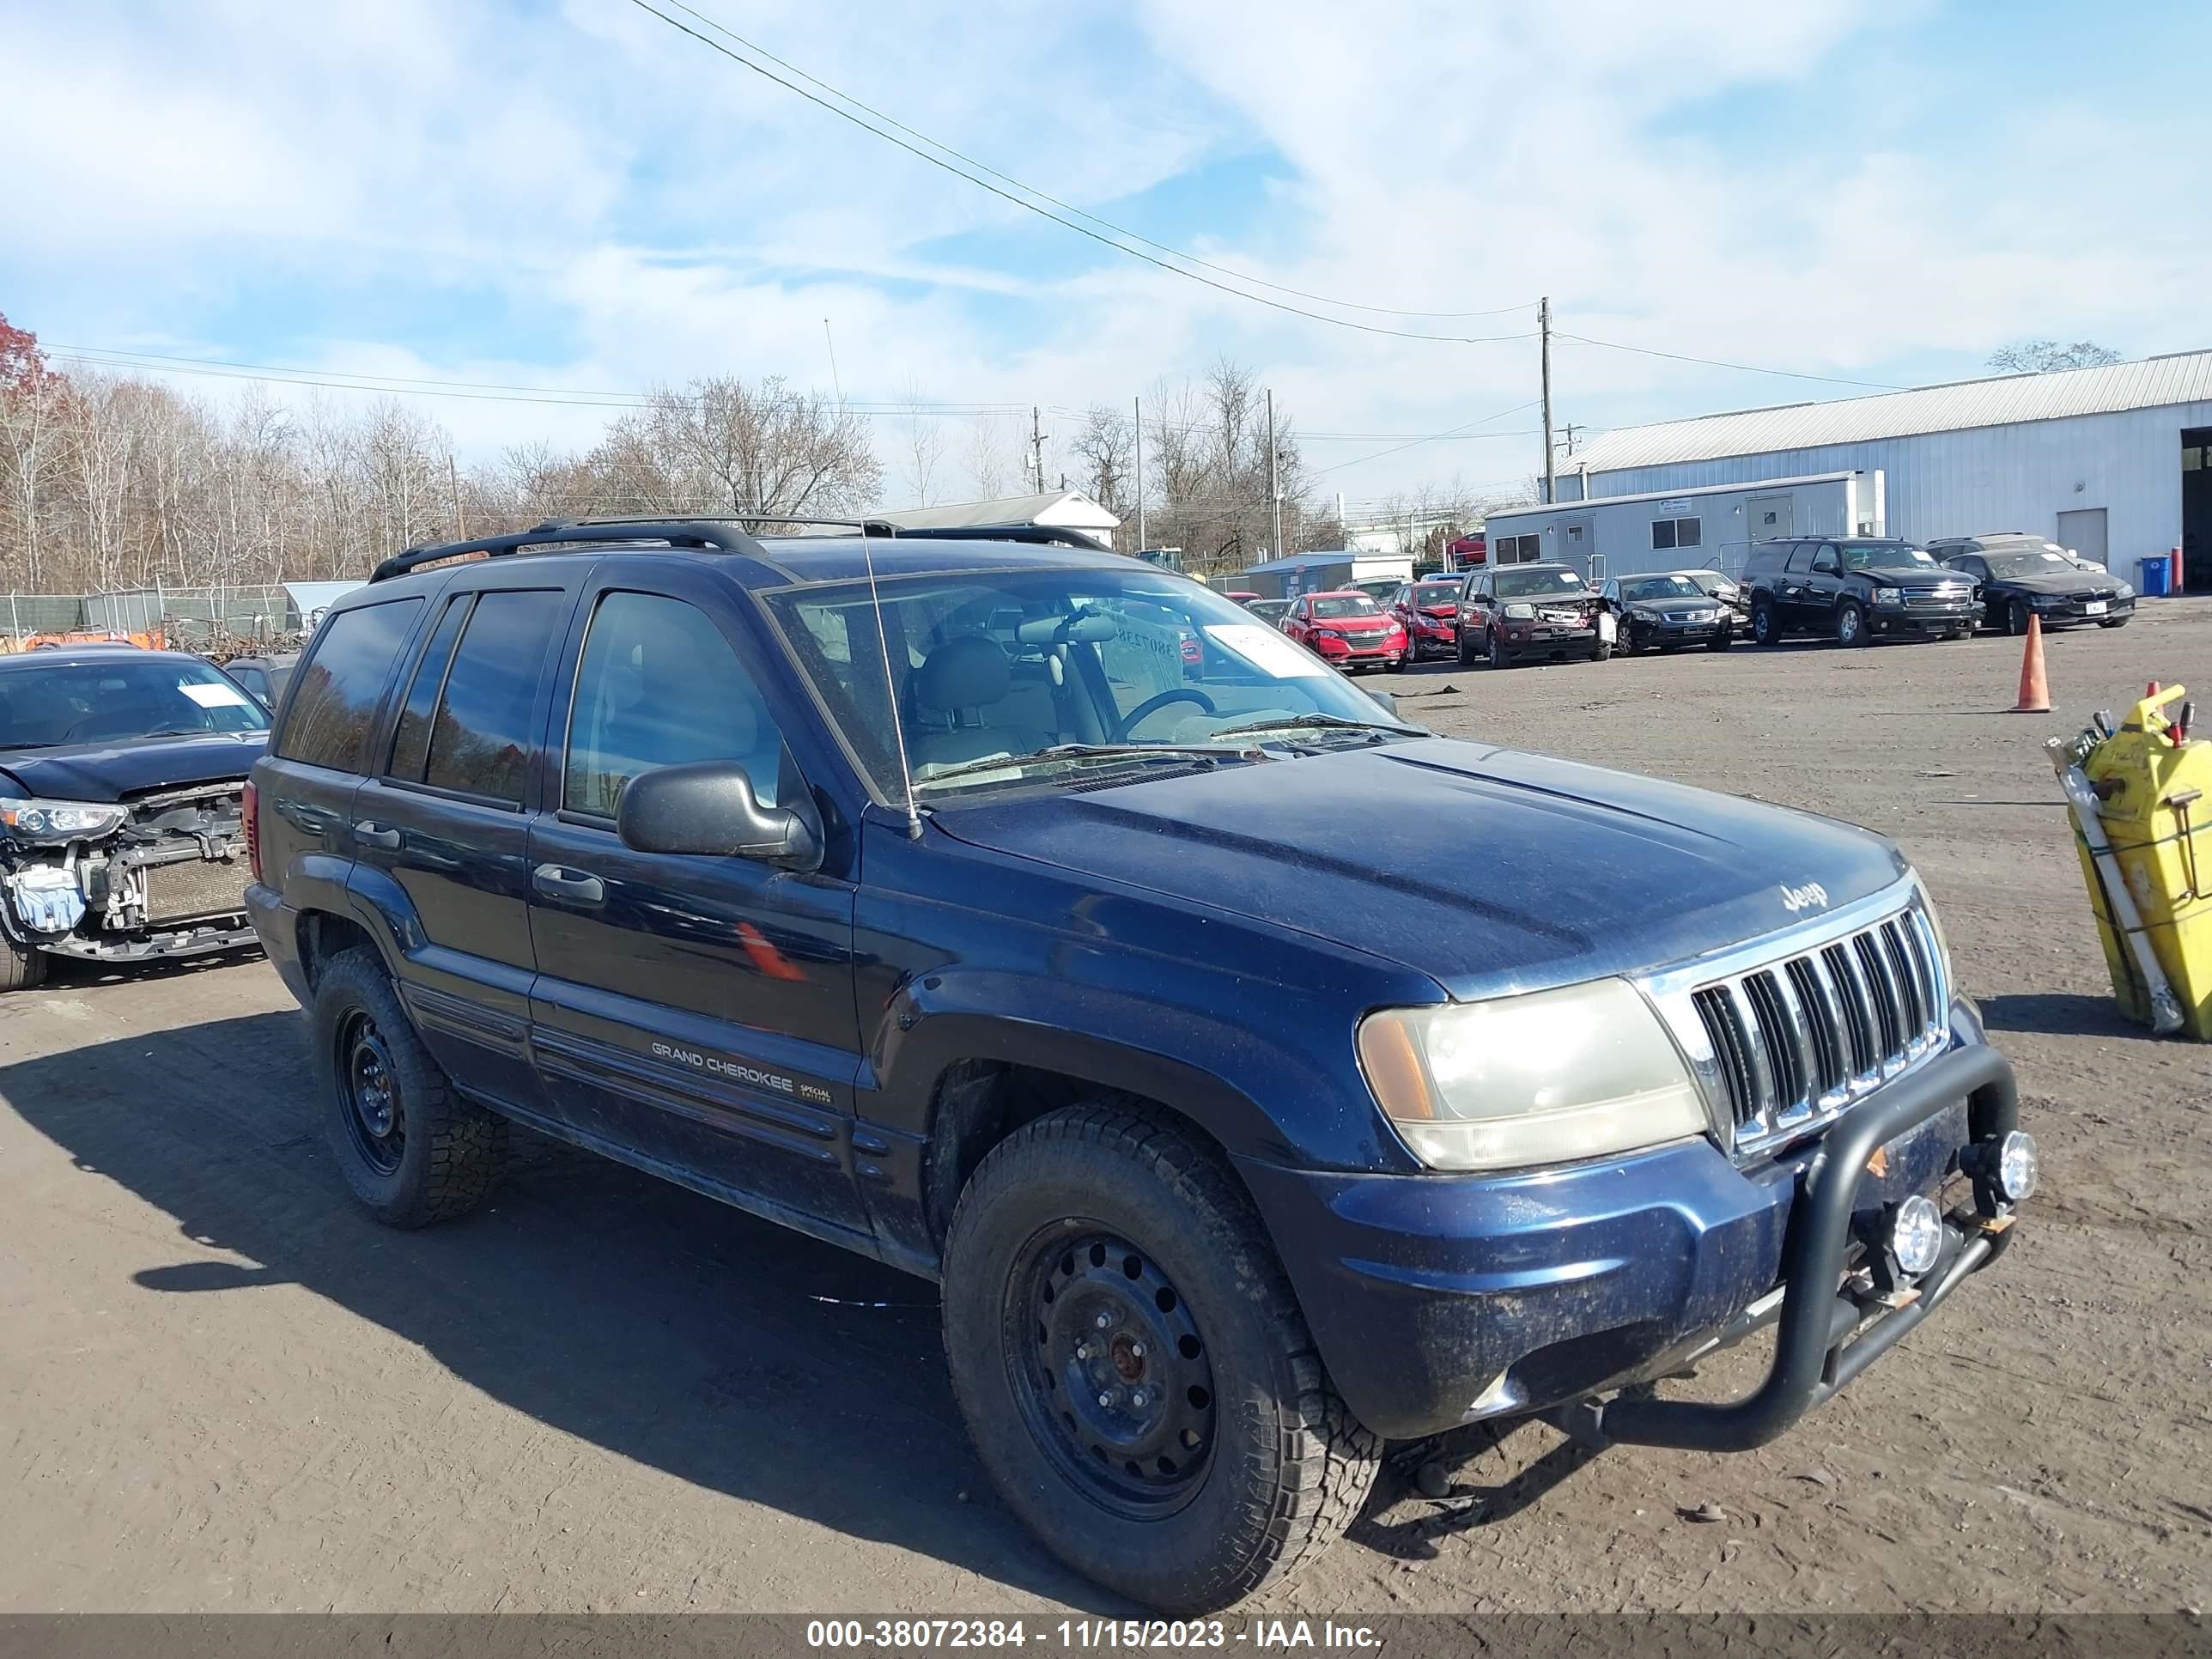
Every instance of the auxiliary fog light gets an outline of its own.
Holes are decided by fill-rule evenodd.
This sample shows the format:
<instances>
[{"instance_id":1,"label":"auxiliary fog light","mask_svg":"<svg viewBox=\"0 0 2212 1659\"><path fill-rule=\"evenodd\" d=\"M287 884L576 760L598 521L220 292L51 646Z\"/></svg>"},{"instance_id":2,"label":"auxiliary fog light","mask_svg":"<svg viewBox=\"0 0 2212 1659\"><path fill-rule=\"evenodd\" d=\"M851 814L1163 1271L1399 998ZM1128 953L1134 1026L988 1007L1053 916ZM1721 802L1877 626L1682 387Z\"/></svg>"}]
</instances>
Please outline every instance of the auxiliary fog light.
<instances>
[{"instance_id":1,"label":"auxiliary fog light","mask_svg":"<svg viewBox=\"0 0 2212 1659\"><path fill-rule=\"evenodd\" d=\"M2008 1132L2001 1141L1997 1163L1997 1182L2005 1200L2015 1206L2025 1201L2036 1189L2039 1171L2038 1152L2032 1136L2023 1131Z\"/></svg>"},{"instance_id":2,"label":"auxiliary fog light","mask_svg":"<svg viewBox=\"0 0 2212 1659\"><path fill-rule=\"evenodd\" d=\"M1933 1201L1925 1196L1915 1194L1898 1205L1891 1224L1890 1250L1901 1272L1917 1278L1935 1267L1940 1254L1943 1228L1942 1214Z\"/></svg>"}]
</instances>

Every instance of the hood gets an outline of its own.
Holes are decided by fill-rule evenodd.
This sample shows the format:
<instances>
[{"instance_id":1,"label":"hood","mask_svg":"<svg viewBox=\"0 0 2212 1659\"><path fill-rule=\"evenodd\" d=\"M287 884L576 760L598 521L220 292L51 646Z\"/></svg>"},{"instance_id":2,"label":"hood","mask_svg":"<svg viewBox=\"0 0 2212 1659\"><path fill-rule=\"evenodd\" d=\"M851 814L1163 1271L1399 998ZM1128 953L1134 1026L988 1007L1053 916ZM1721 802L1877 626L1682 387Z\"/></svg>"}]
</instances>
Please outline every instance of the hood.
<instances>
[{"instance_id":1,"label":"hood","mask_svg":"<svg viewBox=\"0 0 2212 1659\"><path fill-rule=\"evenodd\" d=\"M2039 574L2019 577L1991 577L1984 586L2002 587L2012 591L2055 596L2105 592L2117 593L2120 579L2106 574L2077 571L2055 571L2049 575Z\"/></svg>"},{"instance_id":2,"label":"hood","mask_svg":"<svg viewBox=\"0 0 2212 1659\"><path fill-rule=\"evenodd\" d=\"M1948 583L1960 583L1971 587L1974 580L1965 573L1945 567L1933 567L1909 564L1895 567L1873 565L1850 574L1863 576L1882 585L1910 588L1931 588Z\"/></svg>"},{"instance_id":3,"label":"hood","mask_svg":"<svg viewBox=\"0 0 2212 1659\"><path fill-rule=\"evenodd\" d=\"M1435 618L1450 618L1457 616L1458 607L1456 601L1449 601L1419 606L1421 614Z\"/></svg>"},{"instance_id":4,"label":"hood","mask_svg":"<svg viewBox=\"0 0 2212 1659\"><path fill-rule=\"evenodd\" d=\"M1733 797L1504 749L1432 738L1081 793L937 810L933 820L949 834L975 845L1152 891L1199 913L1224 911L1325 937L1426 974L1458 998L1480 996L1651 969L1767 934L1873 893L1897 880L1907 866L1887 838L1834 821ZM1808 908L1808 886L1826 896Z\"/></svg>"},{"instance_id":5,"label":"hood","mask_svg":"<svg viewBox=\"0 0 2212 1659\"><path fill-rule=\"evenodd\" d=\"M1662 599L1644 599L1627 601L1626 608L1639 615L1656 618L1669 611L1701 610L1717 611L1726 608L1725 602L1710 596L1684 596Z\"/></svg>"},{"instance_id":6,"label":"hood","mask_svg":"<svg viewBox=\"0 0 2212 1659\"><path fill-rule=\"evenodd\" d=\"M242 782L265 745L265 732L147 739L137 743L77 744L50 750L0 750L0 778L13 779L9 786L30 797L113 803L146 791L234 781Z\"/></svg>"}]
</instances>

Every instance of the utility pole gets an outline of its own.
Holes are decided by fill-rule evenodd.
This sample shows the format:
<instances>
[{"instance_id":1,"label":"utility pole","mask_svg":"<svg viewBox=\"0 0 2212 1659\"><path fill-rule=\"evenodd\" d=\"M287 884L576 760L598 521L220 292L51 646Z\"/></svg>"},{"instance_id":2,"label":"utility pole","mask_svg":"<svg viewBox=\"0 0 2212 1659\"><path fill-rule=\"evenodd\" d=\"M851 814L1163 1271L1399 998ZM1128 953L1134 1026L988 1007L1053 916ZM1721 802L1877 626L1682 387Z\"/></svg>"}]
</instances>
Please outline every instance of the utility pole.
<instances>
[{"instance_id":1,"label":"utility pole","mask_svg":"<svg viewBox=\"0 0 2212 1659\"><path fill-rule=\"evenodd\" d=\"M1031 471L1035 483L1035 493L1042 494L1045 489L1040 409L1033 404L1032 417L1031 450L1032 453Z\"/></svg>"},{"instance_id":2,"label":"utility pole","mask_svg":"<svg viewBox=\"0 0 2212 1659\"><path fill-rule=\"evenodd\" d=\"M1576 434L1579 430L1587 428L1571 422L1563 422L1562 430L1564 434L1566 456L1571 459L1576 454Z\"/></svg>"},{"instance_id":3,"label":"utility pole","mask_svg":"<svg viewBox=\"0 0 2212 1659\"><path fill-rule=\"evenodd\" d=\"M1137 515L1137 551L1141 553L1146 545L1144 459L1142 429L1141 396L1134 398L1135 431L1135 468Z\"/></svg>"},{"instance_id":4,"label":"utility pole","mask_svg":"<svg viewBox=\"0 0 2212 1659\"><path fill-rule=\"evenodd\" d=\"M1555 477L1553 448L1553 423L1550 357L1551 321L1548 296L1540 300L1539 322L1540 325L1542 419L1544 449L1544 502L1551 505L1555 500Z\"/></svg>"},{"instance_id":5,"label":"utility pole","mask_svg":"<svg viewBox=\"0 0 2212 1659\"><path fill-rule=\"evenodd\" d=\"M1272 522L1271 538L1273 548L1270 556L1278 559L1285 556L1282 543L1281 502L1278 475L1278 457L1273 394L1271 387L1267 393L1268 457L1268 472Z\"/></svg>"},{"instance_id":6,"label":"utility pole","mask_svg":"<svg viewBox=\"0 0 2212 1659\"><path fill-rule=\"evenodd\" d=\"M460 495L458 486L457 470L453 454L449 449L447 459L448 465L449 488L456 521L456 539L464 541L467 539Z\"/></svg>"}]
</instances>

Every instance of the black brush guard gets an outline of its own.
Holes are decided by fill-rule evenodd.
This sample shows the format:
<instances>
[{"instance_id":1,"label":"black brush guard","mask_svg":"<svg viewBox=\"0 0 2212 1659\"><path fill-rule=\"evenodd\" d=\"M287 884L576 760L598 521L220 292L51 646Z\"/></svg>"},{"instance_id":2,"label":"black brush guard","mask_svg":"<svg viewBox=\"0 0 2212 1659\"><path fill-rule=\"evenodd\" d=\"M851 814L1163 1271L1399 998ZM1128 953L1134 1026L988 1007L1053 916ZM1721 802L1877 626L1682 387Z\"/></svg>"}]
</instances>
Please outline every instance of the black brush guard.
<instances>
[{"instance_id":1,"label":"black brush guard","mask_svg":"<svg viewBox=\"0 0 2212 1659\"><path fill-rule=\"evenodd\" d=\"M1995 1049L1978 1045L1952 1051L1881 1091L1834 1123L1802 1176L1784 1245L1779 1312L1764 1318L1750 1311L1699 1349L1701 1353L1733 1343L1771 1322L1779 1324L1772 1368L1758 1389L1737 1401L1717 1403L1658 1399L1635 1393L1576 1402L1546 1414L1559 1427L1587 1444L1631 1443L1716 1452L1752 1449L1777 1438L1811 1408L1825 1401L1925 1319L1966 1278L2001 1254L2011 1235L1996 1215L1985 1213L1972 1232L1946 1224L1945 1248L1913 1302L1886 1310L1841 1292L1857 1190L1875 1152L1965 1098L1974 1144L1996 1143L2018 1126L2017 1096L2011 1067Z\"/></svg>"}]
</instances>

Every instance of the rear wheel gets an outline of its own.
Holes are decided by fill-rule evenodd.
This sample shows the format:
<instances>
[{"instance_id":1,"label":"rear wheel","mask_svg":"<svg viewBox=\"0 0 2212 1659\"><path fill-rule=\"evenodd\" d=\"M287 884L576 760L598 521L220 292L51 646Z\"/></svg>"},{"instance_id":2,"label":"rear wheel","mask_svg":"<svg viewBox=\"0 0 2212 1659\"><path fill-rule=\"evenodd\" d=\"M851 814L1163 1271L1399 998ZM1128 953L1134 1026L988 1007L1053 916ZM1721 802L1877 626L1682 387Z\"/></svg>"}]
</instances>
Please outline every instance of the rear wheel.
<instances>
[{"instance_id":1,"label":"rear wheel","mask_svg":"<svg viewBox=\"0 0 2212 1659\"><path fill-rule=\"evenodd\" d=\"M45 981L48 958L45 952L32 945L21 945L0 933L0 993L21 989L34 988Z\"/></svg>"},{"instance_id":2,"label":"rear wheel","mask_svg":"<svg viewBox=\"0 0 2212 1659\"><path fill-rule=\"evenodd\" d=\"M1103 1100L1056 1110L1017 1131L988 1156L960 1198L945 1255L945 1338L954 1389L977 1449L1006 1502L1058 1557L1099 1583L1152 1607L1180 1611L1220 1608L1284 1577L1316 1556L1352 1522L1373 1483L1382 1445L1336 1398L1258 1214L1216 1155L1181 1127L1129 1105Z\"/></svg>"},{"instance_id":3,"label":"rear wheel","mask_svg":"<svg viewBox=\"0 0 2212 1659\"><path fill-rule=\"evenodd\" d=\"M1863 647L1870 643L1870 634L1867 627L1863 612L1856 604L1846 601L1838 611L1836 624L1836 637L1842 645L1851 647Z\"/></svg>"},{"instance_id":4,"label":"rear wheel","mask_svg":"<svg viewBox=\"0 0 2212 1659\"><path fill-rule=\"evenodd\" d=\"M415 1228L463 1215L477 1207L493 1186L507 1140L506 1120L459 1096L421 1042L380 958L366 950L336 955L323 969L314 988L311 1022L331 1147L352 1193L376 1219L395 1227Z\"/></svg>"}]
</instances>

